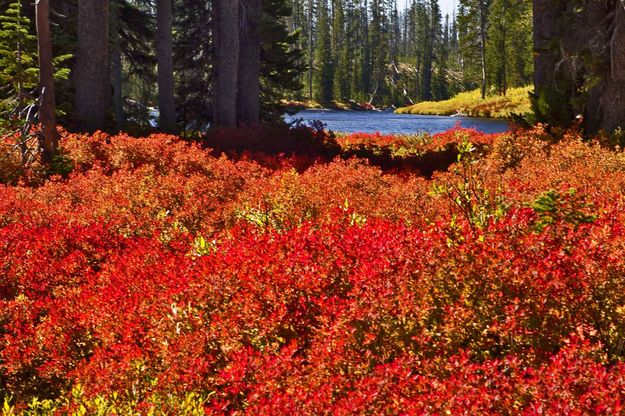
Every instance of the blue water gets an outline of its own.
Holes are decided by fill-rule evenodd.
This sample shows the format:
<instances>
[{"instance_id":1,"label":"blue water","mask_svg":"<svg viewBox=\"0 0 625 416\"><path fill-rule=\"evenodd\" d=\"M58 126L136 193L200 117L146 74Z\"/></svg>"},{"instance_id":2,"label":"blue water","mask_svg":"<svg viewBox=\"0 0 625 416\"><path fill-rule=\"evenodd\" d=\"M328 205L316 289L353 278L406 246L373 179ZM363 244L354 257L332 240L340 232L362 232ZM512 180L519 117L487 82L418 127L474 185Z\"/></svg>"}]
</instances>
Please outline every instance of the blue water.
<instances>
[{"instance_id":1,"label":"blue water","mask_svg":"<svg viewBox=\"0 0 625 416\"><path fill-rule=\"evenodd\" d=\"M475 129L487 133L506 132L509 128L508 122L504 120L471 118L463 117L431 116L396 114L390 112L360 111L312 110L306 110L291 116L285 116L286 122L291 122L297 119L303 119L305 123L315 120L321 121L329 130L348 133L359 132L390 134L408 134L429 133L434 134L448 130L458 124L462 127Z\"/></svg>"}]
</instances>

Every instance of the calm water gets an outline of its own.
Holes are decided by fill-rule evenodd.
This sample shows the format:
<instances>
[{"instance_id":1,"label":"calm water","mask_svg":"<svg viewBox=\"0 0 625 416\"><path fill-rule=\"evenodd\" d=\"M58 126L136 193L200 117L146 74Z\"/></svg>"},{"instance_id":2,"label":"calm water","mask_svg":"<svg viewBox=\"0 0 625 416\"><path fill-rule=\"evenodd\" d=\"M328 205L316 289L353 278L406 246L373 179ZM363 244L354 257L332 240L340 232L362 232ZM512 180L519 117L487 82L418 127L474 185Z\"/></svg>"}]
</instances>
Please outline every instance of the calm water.
<instances>
[{"instance_id":1,"label":"calm water","mask_svg":"<svg viewBox=\"0 0 625 416\"><path fill-rule=\"evenodd\" d=\"M439 133L454 127L458 122L462 127L475 129L487 133L495 133L507 131L509 126L506 121L490 119L481 119L461 117L431 116L395 114L391 112L367 112L324 110L306 110L285 118L288 123L301 118L306 122L314 120L318 120L325 124L327 129L339 132L361 132L391 134Z\"/></svg>"}]
</instances>

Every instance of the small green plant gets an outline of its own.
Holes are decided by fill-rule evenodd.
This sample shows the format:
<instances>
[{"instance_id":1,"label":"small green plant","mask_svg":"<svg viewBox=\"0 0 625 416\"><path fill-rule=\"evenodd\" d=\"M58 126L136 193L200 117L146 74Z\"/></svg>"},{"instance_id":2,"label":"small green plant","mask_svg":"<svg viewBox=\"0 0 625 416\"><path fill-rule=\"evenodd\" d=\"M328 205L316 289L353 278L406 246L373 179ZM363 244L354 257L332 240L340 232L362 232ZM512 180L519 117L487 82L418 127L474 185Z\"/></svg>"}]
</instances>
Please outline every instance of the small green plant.
<instances>
[{"instance_id":1,"label":"small green plant","mask_svg":"<svg viewBox=\"0 0 625 416\"><path fill-rule=\"evenodd\" d=\"M447 198L452 214L452 228L454 228L458 216L464 217L470 225L473 230L480 228L487 224L490 219L502 216L506 209L503 199L494 194L486 187L481 178L483 177L477 170L477 164L480 159L473 144L466 139L458 145L457 163L450 168L453 178L442 183L433 183L431 195Z\"/></svg>"},{"instance_id":2,"label":"small green plant","mask_svg":"<svg viewBox=\"0 0 625 416\"><path fill-rule=\"evenodd\" d=\"M555 223L562 221L571 224L576 225L595 222L597 215L588 212L593 206L585 202L577 193L577 189L571 188L566 193L561 193L551 189L540 196L532 203L531 207L538 215L538 220L536 224L537 231L542 231L547 227Z\"/></svg>"}]
</instances>

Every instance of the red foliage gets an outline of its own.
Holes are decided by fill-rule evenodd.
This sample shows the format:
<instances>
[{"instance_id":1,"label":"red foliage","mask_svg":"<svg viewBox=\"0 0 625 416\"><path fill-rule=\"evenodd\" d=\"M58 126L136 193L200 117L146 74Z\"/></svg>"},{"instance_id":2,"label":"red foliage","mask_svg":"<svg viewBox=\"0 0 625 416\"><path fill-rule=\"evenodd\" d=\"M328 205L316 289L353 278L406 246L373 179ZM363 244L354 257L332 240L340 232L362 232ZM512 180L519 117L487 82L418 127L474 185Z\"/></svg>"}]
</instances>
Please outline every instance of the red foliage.
<instances>
[{"instance_id":1,"label":"red foliage","mask_svg":"<svg viewBox=\"0 0 625 416\"><path fill-rule=\"evenodd\" d=\"M487 136L464 130L436 136L423 147L432 152L469 141L486 154L464 159L433 179L387 174L361 160L321 162L298 174L290 158L261 155L228 159L165 135L140 140L124 136L67 137L63 147L75 170L67 179L53 178L37 188L0 186L0 396L11 395L22 405L32 397L57 397L80 383L88 396L118 394L142 402L154 394L179 395L192 391L205 394L207 414L518 414L621 414L625 384L622 343L625 338L625 227L625 204L620 191L625 184L623 155L569 138L561 144L548 146L521 136ZM408 139L355 135L340 141L384 148ZM273 169L259 157L278 162Z\"/></svg>"}]
</instances>

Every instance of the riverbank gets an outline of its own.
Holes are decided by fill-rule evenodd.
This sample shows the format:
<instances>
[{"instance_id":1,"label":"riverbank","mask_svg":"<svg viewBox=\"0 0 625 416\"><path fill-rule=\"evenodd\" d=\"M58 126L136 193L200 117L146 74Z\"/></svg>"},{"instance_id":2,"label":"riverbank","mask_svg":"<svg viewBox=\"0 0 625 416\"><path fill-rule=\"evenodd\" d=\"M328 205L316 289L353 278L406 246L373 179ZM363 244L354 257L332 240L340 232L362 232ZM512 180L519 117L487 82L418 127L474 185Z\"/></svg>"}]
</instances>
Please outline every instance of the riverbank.
<instances>
[{"instance_id":1,"label":"riverbank","mask_svg":"<svg viewBox=\"0 0 625 416\"><path fill-rule=\"evenodd\" d=\"M328 104L323 105L316 101L309 100L303 101L287 100L283 100L281 104L285 107L286 111L292 113L307 110L325 110L348 111L384 111L389 110L388 108L378 108L368 103L358 103L352 99L346 103L334 101ZM390 108L392 111L395 108Z\"/></svg>"},{"instance_id":2,"label":"riverbank","mask_svg":"<svg viewBox=\"0 0 625 416\"><path fill-rule=\"evenodd\" d=\"M411 106L400 108L396 110L396 114L439 115L445 116L458 115L470 117L503 118L510 117L511 114L524 114L530 112L530 107L529 94L532 90L532 87L510 88L505 96L490 96L483 100L481 98L480 90L476 90L468 92L463 92L448 100L435 102L421 102Z\"/></svg>"}]
</instances>

